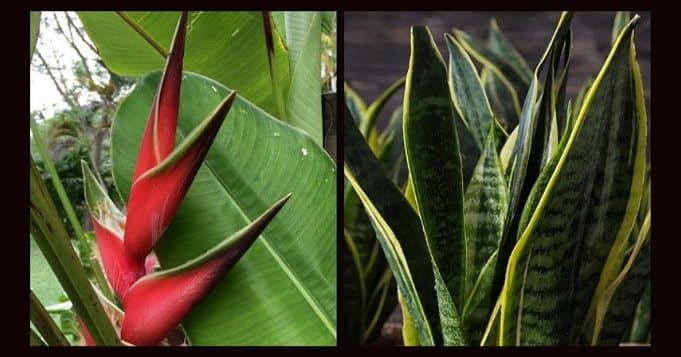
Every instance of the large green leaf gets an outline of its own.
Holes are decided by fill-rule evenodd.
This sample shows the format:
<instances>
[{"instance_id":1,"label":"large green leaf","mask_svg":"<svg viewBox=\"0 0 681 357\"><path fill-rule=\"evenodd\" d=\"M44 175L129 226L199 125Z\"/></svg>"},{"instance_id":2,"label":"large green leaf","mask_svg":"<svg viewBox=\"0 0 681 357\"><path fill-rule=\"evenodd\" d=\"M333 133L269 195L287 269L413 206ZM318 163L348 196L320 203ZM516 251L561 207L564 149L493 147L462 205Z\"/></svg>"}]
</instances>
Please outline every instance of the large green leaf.
<instances>
[{"instance_id":1,"label":"large green leaf","mask_svg":"<svg viewBox=\"0 0 681 357\"><path fill-rule=\"evenodd\" d=\"M345 109L344 152L344 174L357 194L372 222L379 242L392 271L400 293L403 308L407 311L419 340L420 345L429 346L442 344L442 338L439 328L439 314L437 297L434 289L435 283L430 255L420 224L418 216L396 187L390 181L381 165L372 153L350 115L347 105Z\"/></svg>"},{"instance_id":2,"label":"large green leaf","mask_svg":"<svg viewBox=\"0 0 681 357\"><path fill-rule=\"evenodd\" d=\"M179 211L155 250L163 268L174 267L198 255L246 225L282 196L292 191L291 199L242 259L208 297L196 307L182 323L193 345L335 345L336 331L336 211L335 206L336 176L334 162L308 135L270 116L239 96L235 101ZM147 118L160 76L158 72L142 78L134 90L120 105L112 128L112 156L115 181L124 198L128 197L133 169ZM196 74L185 74L183 78L177 140L181 140L230 92L218 83Z\"/></svg>"},{"instance_id":3,"label":"large green leaf","mask_svg":"<svg viewBox=\"0 0 681 357\"><path fill-rule=\"evenodd\" d=\"M445 64L429 31L426 27L413 26L411 33L411 54L404 97L403 114L405 153L416 199L418 209L428 246L457 306L462 307L465 264L465 235L463 221L463 186L461 168L461 159L455 125L454 109L450 97Z\"/></svg>"},{"instance_id":4,"label":"large green leaf","mask_svg":"<svg viewBox=\"0 0 681 357\"><path fill-rule=\"evenodd\" d=\"M321 79L320 75L321 71L321 14L317 12L297 12L285 12L286 42L289 52L290 87L286 101L287 120L294 126L299 128L306 132L314 139L317 144L322 145Z\"/></svg>"},{"instance_id":5,"label":"large green leaf","mask_svg":"<svg viewBox=\"0 0 681 357\"><path fill-rule=\"evenodd\" d=\"M193 71L207 76L237 91L243 96L270 114L277 114L277 108L268 65L268 58L262 16L257 12L191 12L188 20L184 64L185 70ZM180 12L79 12L79 16L89 37L97 47L100 56L108 68L119 75L130 76L140 76L154 70L163 69L165 58L131 26L134 26L164 51L168 51L177 21ZM285 97L289 83L289 65L288 56L281 39L277 37L274 41L277 73Z\"/></svg>"},{"instance_id":6,"label":"large green leaf","mask_svg":"<svg viewBox=\"0 0 681 357\"><path fill-rule=\"evenodd\" d=\"M570 331L574 321L581 326L585 302L579 296L591 296L610 248L623 237L627 239L637 211L641 196L645 158L645 117L640 116L641 102L633 89L633 22L628 25L608 57L586 99L565 147L556 158L556 165L549 164L541 174L534 192L541 192L537 206L529 205L524 209L531 210L529 221L513 251L509 260L502 302L500 343L507 345L557 345L570 343ZM540 182L548 176L545 187Z\"/></svg>"}]
</instances>

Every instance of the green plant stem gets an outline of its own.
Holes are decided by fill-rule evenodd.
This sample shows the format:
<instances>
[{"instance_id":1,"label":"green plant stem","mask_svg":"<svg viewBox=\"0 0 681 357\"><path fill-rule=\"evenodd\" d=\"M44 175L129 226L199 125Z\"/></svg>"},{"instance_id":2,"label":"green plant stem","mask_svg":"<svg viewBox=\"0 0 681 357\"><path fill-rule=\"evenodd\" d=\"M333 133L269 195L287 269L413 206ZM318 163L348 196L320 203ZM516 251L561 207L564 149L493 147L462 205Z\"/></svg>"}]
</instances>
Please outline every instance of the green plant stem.
<instances>
[{"instance_id":1,"label":"green plant stem","mask_svg":"<svg viewBox=\"0 0 681 357\"><path fill-rule=\"evenodd\" d=\"M84 269L71 243L62 221L59 216L45 185L40 176L32 156L30 162L30 203L31 233L57 278L73 304L78 315L86 325L95 342L99 345L119 345L120 341L97 296L86 276Z\"/></svg>"},{"instance_id":2,"label":"green plant stem","mask_svg":"<svg viewBox=\"0 0 681 357\"><path fill-rule=\"evenodd\" d=\"M30 294L30 319L48 344L52 346L68 346L69 344L63 333L59 329L41 303L31 289ZM34 333L31 329L32 335L32 342Z\"/></svg>"},{"instance_id":3,"label":"green plant stem","mask_svg":"<svg viewBox=\"0 0 681 357\"><path fill-rule=\"evenodd\" d=\"M30 346L46 346L45 342L41 339L41 338L33 329L29 327L30 335Z\"/></svg>"},{"instance_id":4,"label":"green plant stem","mask_svg":"<svg viewBox=\"0 0 681 357\"><path fill-rule=\"evenodd\" d=\"M121 11L116 11L116 14L125 22L161 55L164 59L168 57L168 54L159 43L158 43L138 25L135 21L131 19L128 15Z\"/></svg>"},{"instance_id":5,"label":"green plant stem","mask_svg":"<svg viewBox=\"0 0 681 357\"><path fill-rule=\"evenodd\" d=\"M30 116L30 125L34 140L43 160L44 165L50 176L59 198L69 221L80 243L81 249L89 246L85 239L82 227L76 215L72 205L66 193L63 185L58 175L55 167L50 157L45 144L41 136L34 118Z\"/></svg>"}]
</instances>

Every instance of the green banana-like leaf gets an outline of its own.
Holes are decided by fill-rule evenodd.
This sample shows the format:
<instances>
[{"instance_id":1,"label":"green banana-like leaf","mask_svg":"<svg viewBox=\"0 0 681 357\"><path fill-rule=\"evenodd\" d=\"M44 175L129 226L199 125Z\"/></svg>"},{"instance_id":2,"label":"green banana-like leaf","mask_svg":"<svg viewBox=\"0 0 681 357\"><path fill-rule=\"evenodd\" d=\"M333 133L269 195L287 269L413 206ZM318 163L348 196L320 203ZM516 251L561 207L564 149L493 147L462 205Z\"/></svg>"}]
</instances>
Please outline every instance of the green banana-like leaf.
<instances>
[{"instance_id":1,"label":"green banana-like leaf","mask_svg":"<svg viewBox=\"0 0 681 357\"><path fill-rule=\"evenodd\" d=\"M262 16L257 12L207 12L201 11L189 13L184 62L184 69L202 74L238 91L243 96L272 115L278 112L268 65L268 58ZM163 69L165 57L151 45L150 41L167 53L180 12L79 12L78 14L89 37L95 44L104 63L111 71L124 76L142 76L151 71ZM273 40L275 47L275 66L284 98L287 97L289 85L289 60L287 51L281 38ZM147 41L133 26L149 39Z\"/></svg>"},{"instance_id":2,"label":"green banana-like leaf","mask_svg":"<svg viewBox=\"0 0 681 357\"><path fill-rule=\"evenodd\" d=\"M192 345L331 345L336 343L336 168L331 158L307 134L276 119L241 97L237 97L206 158L173 221L155 249L163 269L175 267L197 256L245 226L281 197L290 192L293 196L251 248L209 296L199 304L182 323ZM141 79L135 88L119 107L112 129L112 157L115 182L124 199L128 197L133 169L151 105L161 74L156 72ZM176 142L180 142L230 91L217 82L195 74L184 73Z\"/></svg>"},{"instance_id":3,"label":"green banana-like leaf","mask_svg":"<svg viewBox=\"0 0 681 357\"><path fill-rule=\"evenodd\" d=\"M446 34L444 35L449 52L448 71L448 78L453 104L465 122L476 142L480 151L483 150L490 125L493 125L494 115L474 65L471 60L462 47L452 36Z\"/></svg>"},{"instance_id":4,"label":"green banana-like leaf","mask_svg":"<svg viewBox=\"0 0 681 357\"><path fill-rule=\"evenodd\" d=\"M29 58L32 58L35 49L36 43L38 37L40 25L40 21L41 13L38 11L30 11L30 30L29 34L30 48L30 52Z\"/></svg>"},{"instance_id":5,"label":"green banana-like leaf","mask_svg":"<svg viewBox=\"0 0 681 357\"><path fill-rule=\"evenodd\" d=\"M450 100L445 64L428 29L424 27L413 26L411 33L411 53L403 105L404 114L403 118L405 151L408 167L414 190L419 214L429 249L457 306L463 307L463 287L465 272L465 234L463 220L463 188L460 156L456 130L454 124L454 109Z\"/></svg>"},{"instance_id":6,"label":"green banana-like leaf","mask_svg":"<svg viewBox=\"0 0 681 357\"><path fill-rule=\"evenodd\" d=\"M557 345L570 343L570 331L573 320L581 323L582 319L570 317L573 313L578 314L580 306L578 296L591 295L584 292L590 288L592 293L598 278L598 264L602 267L609 248L624 232L628 237L641 195L645 147L645 120L639 114L640 101L634 95L632 79L633 48L631 40L634 21L627 27L611 52L587 96L564 149L555 157L556 166L549 164L541 174L535 192L541 191L541 197L536 205L529 205L524 208L532 213L509 259L501 308L500 343L504 345ZM568 292L575 288L575 300ZM549 176L544 188L541 180Z\"/></svg>"},{"instance_id":7,"label":"green banana-like leaf","mask_svg":"<svg viewBox=\"0 0 681 357\"><path fill-rule=\"evenodd\" d=\"M540 96L539 82L538 78L544 66L548 64L550 72L546 81L552 83L552 72L556 63L555 53L561 49L569 33L569 28L572 14L568 12L563 12L560 17L550 41L535 71L526 97L518 127L517 139L512 153L513 167L507 167L509 191L509 207L505 218L504 229L499 250L493 283L492 294L496 295L500 292L504 283L507 263L511 252L517 241L521 232L518 228L520 213L540 172L545 149L548 138L548 131L550 116L550 110L541 110L549 105L545 104L550 101L552 85L546 87L544 93Z\"/></svg>"},{"instance_id":8,"label":"green banana-like leaf","mask_svg":"<svg viewBox=\"0 0 681 357\"><path fill-rule=\"evenodd\" d=\"M290 80L290 85L286 102L287 119L290 124L306 132L314 139L317 144L322 145L323 134L322 121L321 96L321 14L317 12L308 12L289 11L285 12L286 42L288 49Z\"/></svg>"},{"instance_id":9,"label":"green banana-like leaf","mask_svg":"<svg viewBox=\"0 0 681 357\"><path fill-rule=\"evenodd\" d=\"M434 288L435 282L430 256L417 214L387 177L380 163L375 159L353 120L349 118L349 111L346 106L344 137L344 158L345 162L344 173L359 197L372 222L378 239L395 278L399 291L404 302L403 306L411 317L420 345L429 346L443 344L439 326L438 302Z\"/></svg>"},{"instance_id":10,"label":"green banana-like leaf","mask_svg":"<svg viewBox=\"0 0 681 357\"><path fill-rule=\"evenodd\" d=\"M483 84L484 88L494 112L498 119L504 126L509 131L517 127L518 120L521 109L517 96L514 89L509 83L508 79L502 80L500 77L501 75L485 66L482 70L480 75L480 79Z\"/></svg>"},{"instance_id":11,"label":"green banana-like leaf","mask_svg":"<svg viewBox=\"0 0 681 357\"><path fill-rule=\"evenodd\" d=\"M323 11L319 14L321 14L321 26L322 30L326 33L331 33L333 30L334 26L336 22L336 11Z\"/></svg>"},{"instance_id":12,"label":"green banana-like leaf","mask_svg":"<svg viewBox=\"0 0 681 357\"><path fill-rule=\"evenodd\" d=\"M283 11L273 11L271 12L273 23L274 21L275 28L278 33L279 33L280 37L286 46L286 35L285 16L285 12Z\"/></svg>"},{"instance_id":13,"label":"green banana-like leaf","mask_svg":"<svg viewBox=\"0 0 681 357\"><path fill-rule=\"evenodd\" d=\"M477 164L473 178L466 190L464 201L464 215L466 239L466 268L464 296L468 299L475 283L483 267L488 261L491 255L497 250L503 230L504 219L508 205L507 189L499 158L496 151L495 129L489 128L484 153Z\"/></svg>"}]
</instances>

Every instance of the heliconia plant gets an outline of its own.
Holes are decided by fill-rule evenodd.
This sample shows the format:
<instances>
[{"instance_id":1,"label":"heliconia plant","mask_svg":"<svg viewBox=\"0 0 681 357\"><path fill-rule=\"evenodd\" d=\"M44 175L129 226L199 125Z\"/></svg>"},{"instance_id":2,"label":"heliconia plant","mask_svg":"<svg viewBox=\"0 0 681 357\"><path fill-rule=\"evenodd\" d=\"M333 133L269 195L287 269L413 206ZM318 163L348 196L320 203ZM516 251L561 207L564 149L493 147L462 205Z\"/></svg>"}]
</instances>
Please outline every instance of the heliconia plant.
<instances>
[{"instance_id":1,"label":"heliconia plant","mask_svg":"<svg viewBox=\"0 0 681 357\"><path fill-rule=\"evenodd\" d=\"M598 74L573 102L566 95L572 37L572 12L562 13L540 62L532 72L493 21L488 43L481 43L459 30L444 35L450 61L444 61L428 28L414 25L411 31L411 52L402 107L395 112L402 114L381 133L367 121L367 108L355 93L346 94L344 142L345 146L346 207L353 215L350 221L346 212L346 242L356 269L345 270L350 277L356 275L363 292L372 289L362 279L380 259L370 258L359 249L369 246L356 225L369 221L394 279L403 316L403 338L405 345L607 345L650 341L650 171L646 169L647 121L641 74L636 57L632 31L640 18L619 12L614 27L612 48ZM403 155L390 154L396 135L403 139ZM395 175L394 166L407 168L406 182ZM347 284L346 296L354 296L355 285ZM480 76L473 59L483 65Z\"/></svg>"},{"instance_id":2,"label":"heliconia plant","mask_svg":"<svg viewBox=\"0 0 681 357\"><path fill-rule=\"evenodd\" d=\"M187 14L183 13L180 18L162 78L152 106L138 157L126 214L122 215L83 161L86 201L92 217L100 256L108 281L122 305L124 314L121 327L121 341L134 345L158 345L211 290L246 251L292 195L286 195L246 227L227 238L221 243L197 257L171 269L150 273L155 258L150 253L170 223L192 182L236 96L236 91L230 94L174 149L182 74L182 64Z\"/></svg>"}]
</instances>

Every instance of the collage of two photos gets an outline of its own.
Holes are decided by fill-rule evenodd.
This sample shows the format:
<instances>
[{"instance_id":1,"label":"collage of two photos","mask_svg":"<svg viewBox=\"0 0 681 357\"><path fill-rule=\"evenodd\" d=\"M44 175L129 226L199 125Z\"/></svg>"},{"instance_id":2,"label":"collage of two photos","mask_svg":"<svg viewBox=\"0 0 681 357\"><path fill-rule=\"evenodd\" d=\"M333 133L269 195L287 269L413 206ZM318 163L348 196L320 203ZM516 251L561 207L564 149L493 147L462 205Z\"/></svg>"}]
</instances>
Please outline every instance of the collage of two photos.
<instances>
[{"instance_id":1,"label":"collage of two photos","mask_svg":"<svg viewBox=\"0 0 681 357\"><path fill-rule=\"evenodd\" d=\"M31 11L30 16L30 346L385 346L650 345L650 12L468 12L218 11L156 12L120 11Z\"/></svg>"}]
</instances>

